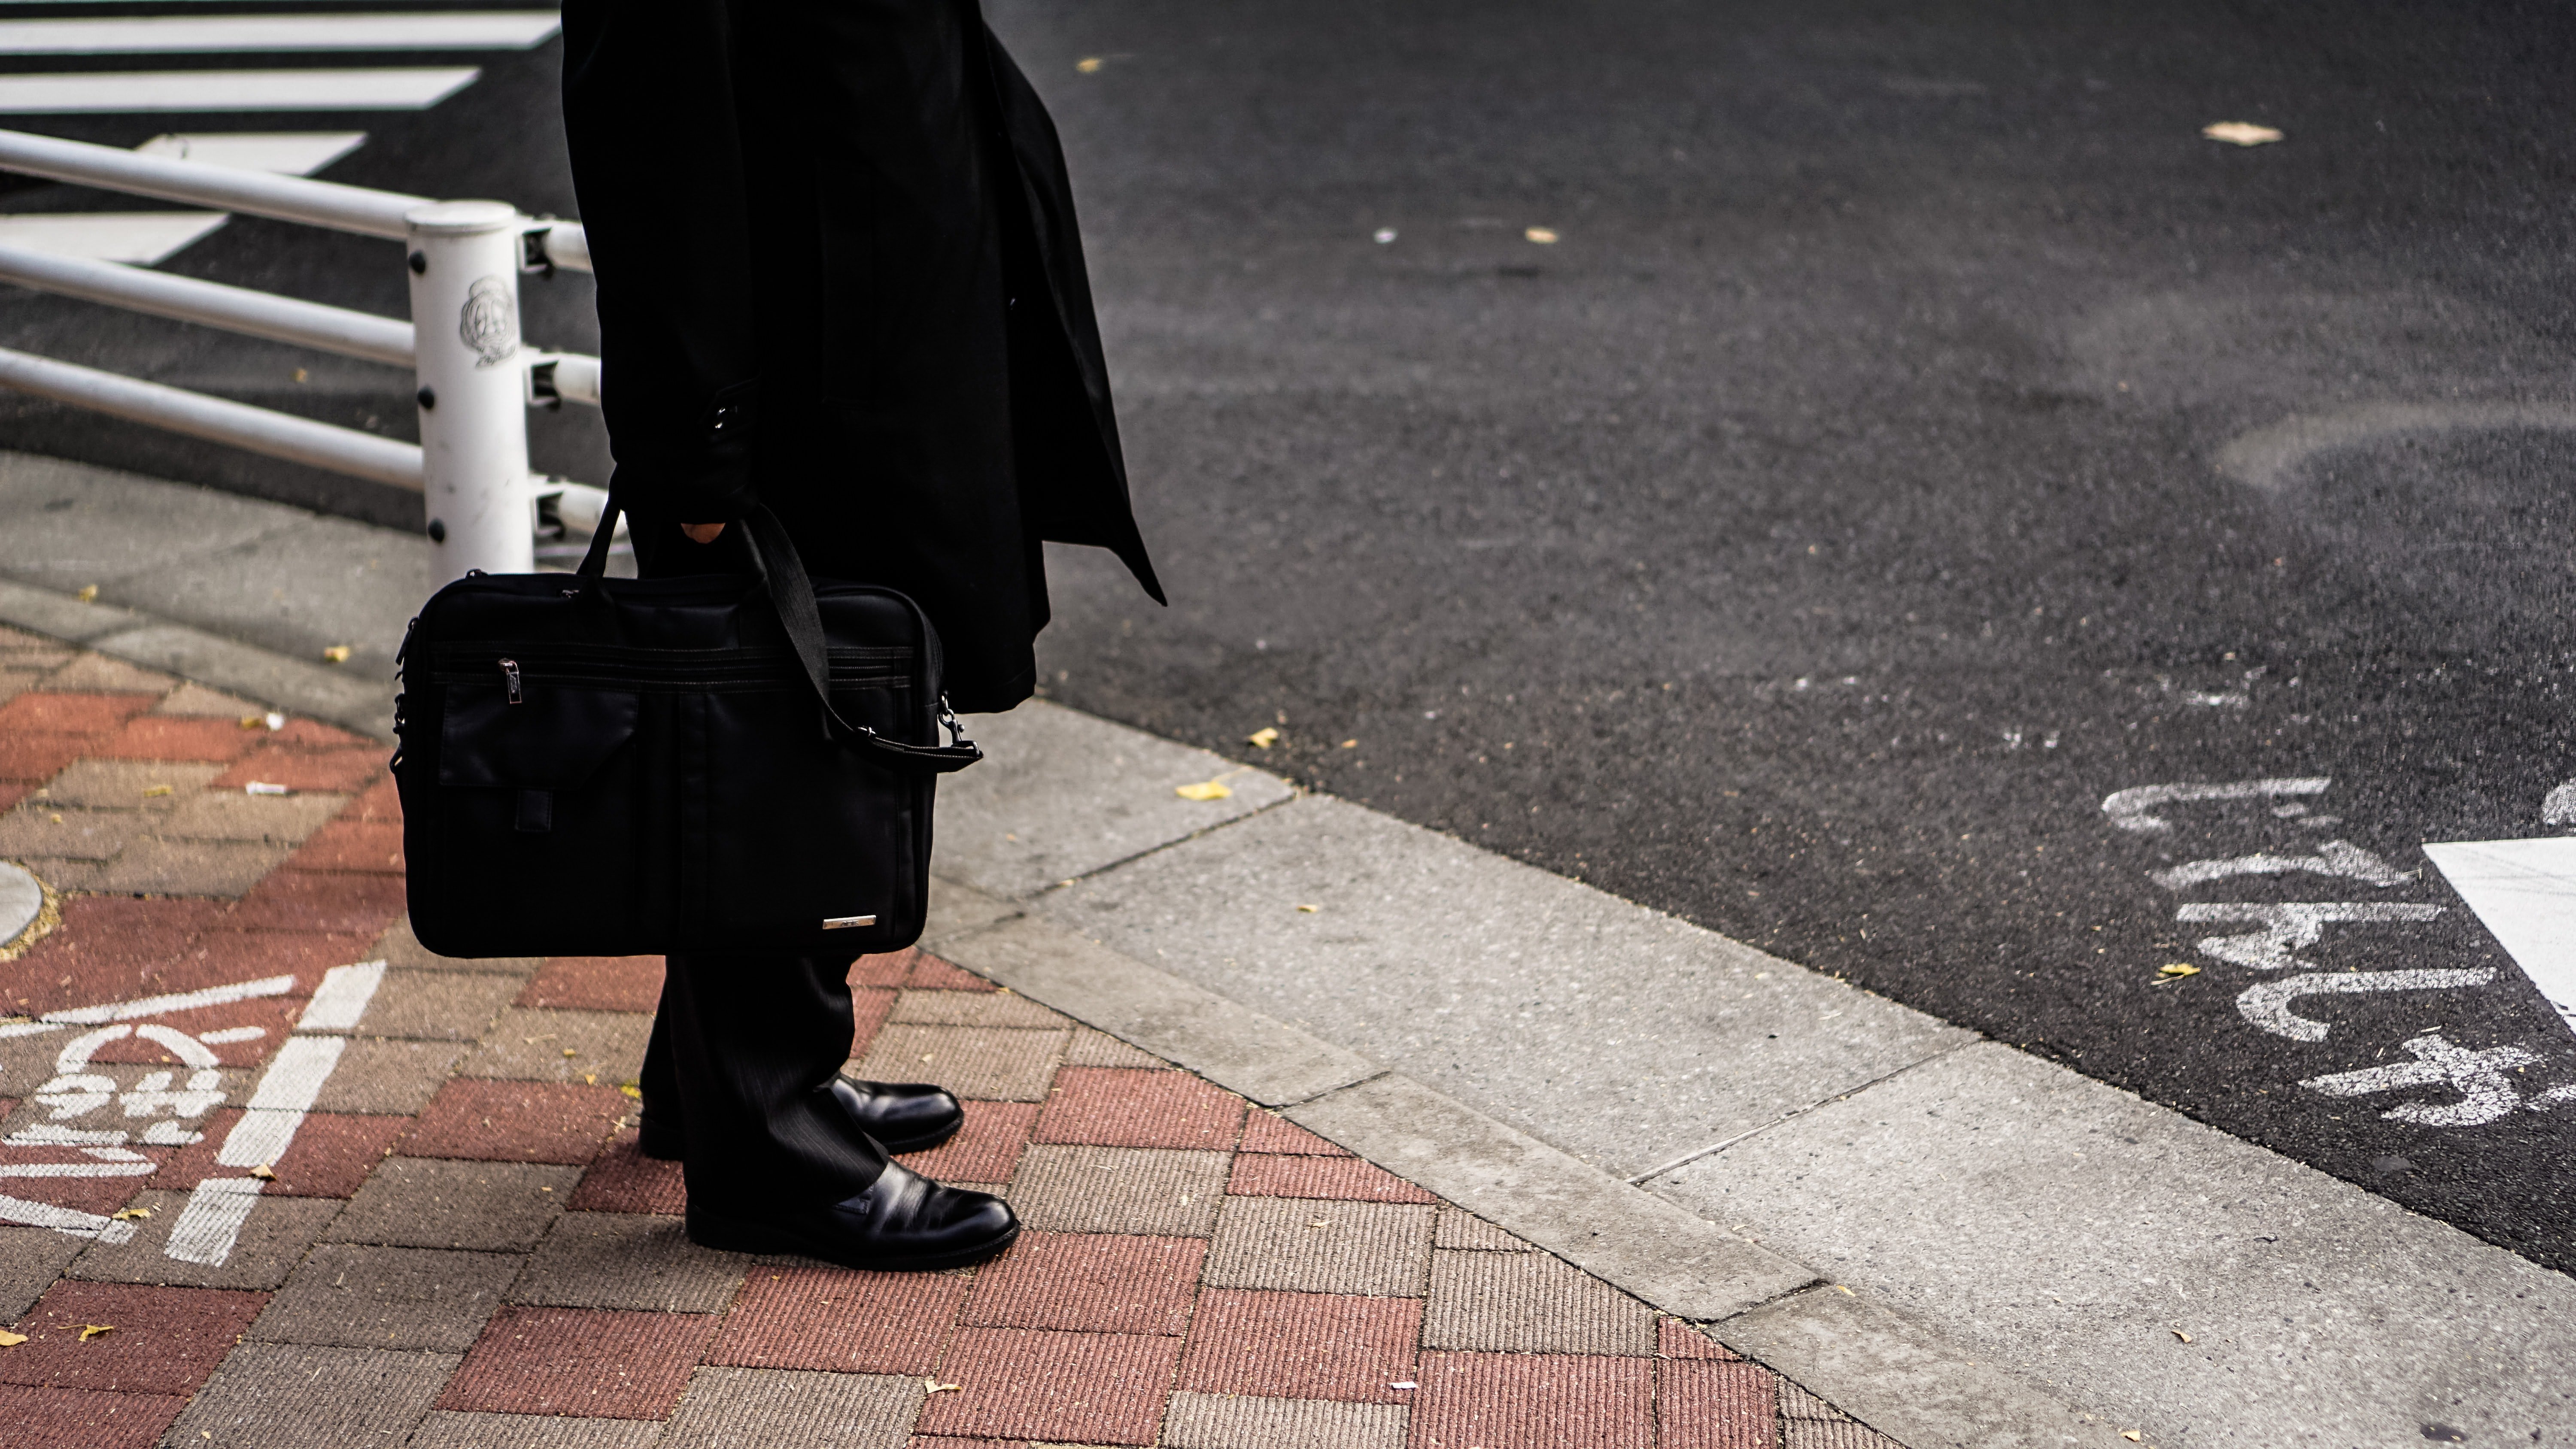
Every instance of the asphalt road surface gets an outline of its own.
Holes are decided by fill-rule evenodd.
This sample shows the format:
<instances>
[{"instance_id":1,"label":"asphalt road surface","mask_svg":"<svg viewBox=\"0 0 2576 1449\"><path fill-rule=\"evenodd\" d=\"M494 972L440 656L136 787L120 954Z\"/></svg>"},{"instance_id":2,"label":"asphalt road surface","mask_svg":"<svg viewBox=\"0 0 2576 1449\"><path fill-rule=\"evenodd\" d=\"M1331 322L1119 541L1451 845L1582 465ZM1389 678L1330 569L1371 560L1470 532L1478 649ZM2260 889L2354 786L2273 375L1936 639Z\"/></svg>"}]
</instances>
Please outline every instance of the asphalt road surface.
<instances>
[{"instance_id":1,"label":"asphalt road surface","mask_svg":"<svg viewBox=\"0 0 2576 1449\"><path fill-rule=\"evenodd\" d=\"M2573 973L2576 798L2570 726L2570 184L2576 27L2551 6L1724 4L995 2L993 18L1055 108L1074 164L1145 527L1176 602L1156 610L1101 556L1059 550L1048 690L1683 916L2122 1085L2558 1268L2576 1267L2576 1038L2542 991ZM413 116L292 117L372 132L330 178L567 210L549 47L495 58L465 95ZM404 383L354 363L281 384L299 358L42 300L0 299L7 341L402 431ZM390 312L403 296L385 246L238 221L167 265ZM584 346L585 282L531 286L531 338ZM597 479L595 420L562 417L539 440L548 466ZM59 450L141 448L19 409L0 430ZM134 145L174 118L89 117L35 128ZM334 506L398 518L403 500L308 479ZM18 210L106 203L43 187L0 199ZM2278 128L2269 145L2205 140L2219 121ZM156 471L210 477L223 466L169 451Z\"/></svg>"}]
</instances>

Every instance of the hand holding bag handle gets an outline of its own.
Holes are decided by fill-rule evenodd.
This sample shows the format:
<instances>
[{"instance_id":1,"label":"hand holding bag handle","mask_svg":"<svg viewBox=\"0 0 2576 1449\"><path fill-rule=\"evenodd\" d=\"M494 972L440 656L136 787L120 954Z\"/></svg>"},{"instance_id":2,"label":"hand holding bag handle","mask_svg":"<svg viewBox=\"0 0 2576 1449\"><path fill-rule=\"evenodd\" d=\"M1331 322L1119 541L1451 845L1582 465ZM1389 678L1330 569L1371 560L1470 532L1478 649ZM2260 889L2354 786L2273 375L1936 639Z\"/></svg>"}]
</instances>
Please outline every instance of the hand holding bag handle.
<instances>
[{"instance_id":1,"label":"hand holding bag handle","mask_svg":"<svg viewBox=\"0 0 2576 1449\"><path fill-rule=\"evenodd\" d=\"M981 761L983 753L965 734L943 697L938 703L939 717L954 742L944 746L920 746L889 739L868 727L847 723L830 704L827 645L818 602L800 557L772 510L755 502L745 516L754 564L821 707L824 732L842 745L869 754L888 767L915 773L950 773ZM621 506L612 488L577 574L585 578L602 579ZM925 647L936 650L936 633L918 605L905 599L918 621Z\"/></svg>"}]
</instances>

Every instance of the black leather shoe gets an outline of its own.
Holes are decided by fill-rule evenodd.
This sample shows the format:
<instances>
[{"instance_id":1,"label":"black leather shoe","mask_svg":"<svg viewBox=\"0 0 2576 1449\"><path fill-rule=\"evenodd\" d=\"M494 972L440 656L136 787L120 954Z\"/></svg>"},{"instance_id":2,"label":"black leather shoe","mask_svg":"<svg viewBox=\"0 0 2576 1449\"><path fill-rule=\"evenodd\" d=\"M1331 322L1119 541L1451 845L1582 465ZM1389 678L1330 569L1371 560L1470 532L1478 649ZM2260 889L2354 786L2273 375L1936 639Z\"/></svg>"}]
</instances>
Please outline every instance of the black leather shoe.
<instances>
[{"instance_id":1,"label":"black leather shoe","mask_svg":"<svg viewBox=\"0 0 2576 1449\"><path fill-rule=\"evenodd\" d=\"M843 1078L838 1078L829 1086L854 1124L892 1154L925 1151L949 1140L962 1126L966 1117L956 1096L934 1085L921 1083L876 1083Z\"/></svg>"},{"instance_id":2,"label":"black leather shoe","mask_svg":"<svg viewBox=\"0 0 2576 1449\"><path fill-rule=\"evenodd\" d=\"M952 1094L934 1085L917 1083L876 1083L840 1078L829 1087L855 1126L869 1135L890 1153L901 1154L931 1149L952 1138L965 1122L962 1106ZM662 1160L681 1160L685 1154L685 1136L678 1126L646 1106L639 1117L639 1150L643 1155Z\"/></svg>"},{"instance_id":3,"label":"black leather shoe","mask_svg":"<svg viewBox=\"0 0 2576 1449\"><path fill-rule=\"evenodd\" d=\"M693 1201L687 1208L686 1231L693 1242L712 1249L745 1253L802 1255L869 1271L936 1271L981 1262L1005 1250L1019 1233L1019 1223L1008 1204L988 1194L947 1188L890 1161L870 1188L840 1202L809 1208L756 1209L739 1213L703 1208Z\"/></svg>"}]
</instances>

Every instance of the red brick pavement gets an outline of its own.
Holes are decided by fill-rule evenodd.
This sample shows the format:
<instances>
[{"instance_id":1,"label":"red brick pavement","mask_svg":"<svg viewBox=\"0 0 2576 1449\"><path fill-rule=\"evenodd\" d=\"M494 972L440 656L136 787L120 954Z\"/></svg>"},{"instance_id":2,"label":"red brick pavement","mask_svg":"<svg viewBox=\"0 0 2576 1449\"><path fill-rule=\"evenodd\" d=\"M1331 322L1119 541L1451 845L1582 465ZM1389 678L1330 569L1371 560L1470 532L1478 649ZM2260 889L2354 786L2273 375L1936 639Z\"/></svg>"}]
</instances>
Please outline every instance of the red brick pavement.
<instances>
[{"instance_id":1,"label":"red brick pavement","mask_svg":"<svg viewBox=\"0 0 2576 1449\"><path fill-rule=\"evenodd\" d=\"M703 1255L670 1260L686 1195L679 1167L636 1152L633 1098L612 1086L447 1075L468 1052L447 1023L389 1020L390 1039L363 1022L339 1071L352 1097L306 1116L263 1193L306 1205L241 1255L238 1281L287 1286L300 1242L349 1236L337 1275L377 1255L439 1249L458 1264L502 1255L499 1310L451 1340L472 1345L435 1400L446 1411L653 1420L672 1414L696 1367L914 1375L941 1386L919 1409L914 1449L1021 1449L1030 1442L1148 1446L1182 1394L1199 1406L1286 1399L1378 1416L1350 1448L1778 1449L1785 1443L1779 1379L1675 1320L1659 1319L1653 1355L1460 1352L1425 1347L1430 1245L1413 1238L1414 1267L1369 1283L1413 1282L1415 1296L1375 1297L1206 1283L1226 1258L1216 1204L1158 1203L1179 1163L1231 1196L1437 1205L1433 1195L1184 1071L1056 1065L1060 1032L912 1026L905 1031L960 1034L961 1051L1040 1053L1015 1071L1053 1082L1040 1101L969 1101L966 1129L910 1164L945 1181L1010 1184L1032 1224L1008 1255L974 1270L922 1275L864 1274L802 1261ZM402 927L400 808L376 745L307 721L247 730L230 717L156 715L157 695L30 690L0 705L0 809L78 759L196 761L223 766L212 791L259 780L349 798L243 895L65 896L58 927L0 970L0 1006L32 1013L290 975L289 993L171 1015L182 1030L242 1036L210 1045L228 1067L257 1067L285 1040L327 969L381 957L421 964ZM28 1341L0 1349L0 1444L155 1444L260 1315L269 1292L66 1280L2 1305ZM537 965L453 963L518 976L498 999L463 974L453 996L532 1010L642 1015L656 1006L661 964L654 958L557 958ZM148 1176L11 1179L8 1194L104 1214L147 1188L184 1191L217 1171L215 1149L242 1114L229 1104L196 1120L197 1144L139 1147ZM910 949L853 964L853 1056L866 1052L904 991L994 992L993 983ZM0 1059L32 1087L65 1037L0 1040ZM103 1071L169 1070L162 1045L130 1036L99 1050ZM1802 1395L1805 1439L1891 1449L1861 1425L1821 1421ZM1102 1201L1163 1213L1152 1236L1059 1227L1117 1223ZM428 1193L423 1224L368 1185L389 1170ZM75 1149L0 1146L0 1160L74 1162ZM505 1011L481 1071L516 1062ZM547 1226L567 1211L590 1225L553 1248ZM310 1215L343 1202L346 1232ZM1489 1229L1458 1241L1509 1246Z\"/></svg>"}]
</instances>

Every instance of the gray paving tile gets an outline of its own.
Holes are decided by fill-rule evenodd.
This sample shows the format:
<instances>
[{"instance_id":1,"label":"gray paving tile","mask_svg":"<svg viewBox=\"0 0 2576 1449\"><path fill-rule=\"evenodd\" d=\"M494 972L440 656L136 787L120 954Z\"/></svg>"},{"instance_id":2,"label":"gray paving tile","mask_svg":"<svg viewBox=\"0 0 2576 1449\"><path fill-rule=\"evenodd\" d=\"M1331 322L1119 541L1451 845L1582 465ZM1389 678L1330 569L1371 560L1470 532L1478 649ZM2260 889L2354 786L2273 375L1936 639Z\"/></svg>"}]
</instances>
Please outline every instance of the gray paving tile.
<instances>
[{"instance_id":1,"label":"gray paving tile","mask_svg":"<svg viewBox=\"0 0 2576 1449\"><path fill-rule=\"evenodd\" d=\"M154 670L142 669L118 659L91 653L81 653L70 660L45 680L47 689L60 692L145 693L159 696L176 687L179 681L175 676Z\"/></svg>"},{"instance_id":2,"label":"gray paving tile","mask_svg":"<svg viewBox=\"0 0 2576 1449\"><path fill-rule=\"evenodd\" d=\"M83 653L71 659L46 679L46 689L63 692L135 693L164 694L179 684L177 677L162 672L142 669L120 660L97 654Z\"/></svg>"},{"instance_id":3,"label":"gray paving tile","mask_svg":"<svg viewBox=\"0 0 2576 1449\"><path fill-rule=\"evenodd\" d=\"M1253 1198L1226 1198L1202 1277L1209 1286L1394 1297L1419 1297L1425 1293L1434 1209L1424 1205Z\"/></svg>"},{"instance_id":4,"label":"gray paving tile","mask_svg":"<svg viewBox=\"0 0 2576 1449\"><path fill-rule=\"evenodd\" d=\"M1778 1411L1782 1418L1832 1422L1849 1421L1850 1417L1810 1391L1791 1381L1782 1379L1776 1390Z\"/></svg>"},{"instance_id":5,"label":"gray paving tile","mask_svg":"<svg viewBox=\"0 0 2576 1449\"><path fill-rule=\"evenodd\" d=\"M638 1078L653 1019L644 1013L526 1009L505 1008L456 1068L464 1076L613 1085Z\"/></svg>"},{"instance_id":6,"label":"gray paving tile","mask_svg":"<svg viewBox=\"0 0 2576 1449\"><path fill-rule=\"evenodd\" d=\"M111 861L156 824L155 819L137 808L93 809L31 797L0 817L0 857L15 859L31 857L80 862Z\"/></svg>"},{"instance_id":7,"label":"gray paving tile","mask_svg":"<svg viewBox=\"0 0 2576 1449\"><path fill-rule=\"evenodd\" d=\"M47 1228L0 1225L0 1322L15 1323L85 1247L88 1241Z\"/></svg>"},{"instance_id":8,"label":"gray paving tile","mask_svg":"<svg viewBox=\"0 0 2576 1449\"><path fill-rule=\"evenodd\" d=\"M349 799L345 795L321 792L276 796L254 796L231 790L197 792L184 796L156 833L176 839L259 842L291 846L302 842L341 811Z\"/></svg>"},{"instance_id":9,"label":"gray paving tile","mask_svg":"<svg viewBox=\"0 0 2576 1449\"><path fill-rule=\"evenodd\" d=\"M900 992L887 1020L894 1024L976 1027L1054 1029L1073 1025L1067 1018L1010 991L905 990Z\"/></svg>"},{"instance_id":10,"label":"gray paving tile","mask_svg":"<svg viewBox=\"0 0 2576 1449\"><path fill-rule=\"evenodd\" d=\"M59 807L72 806L143 811L153 818L166 818L183 799L204 790L226 766L197 762L107 760L79 759L56 774L35 797ZM151 795L145 792L161 786L169 786L167 794Z\"/></svg>"},{"instance_id":11,"label":"gray paving tile","mask_svg":"<svg viewBox=\"0 0 2576 1449\"><path fill-rule=\"evenodd\" d=\"M366 1444L397 1445L423 1419L462 1355L398 1352L293 1344L245 1343L233 1351L164 1437L164 1444L210 1446L220 1449L334 1449Z\"/></svg>"},{"instance_id":12,"label":"gray paving tile","mask_svg":"<svg viewBox=\"0 0 2576 1449\"><path fill-rule=\"evenodd\" d=\"M162 715L229 718L237 720L250 715L267 713L266 707L244 698L212 689L193 681L182 682L150 712Z\"/></svg>"},{"instance_id":13,"label":"gray paving tile","mask_svg":"<svg viewBox=\"0 0 2576 1449\"><path fill-rule=\"evenodd\" d=\"M880 1031L866 1054L847 1069L852 1077L876 1081L933 1081L963 1098L1002 1101L1044 1101L1067 1034L1064 1030L1030 1030L890 1024Z\"/></svg>"},{"instance_id":14,"label":"gray paving tile","mask_svg":"<svg viewBox=\"0 0 2576 1449\"><path fill-rule=\"evenodd\" d=\"M316 1101L317 1111L400 1116L416 1115L427 1106L468 1048L460 1043L362 1037L351 1040Z\"/></svg>"},{"instance_id":15,"label":"gray paving tile","mask_svg":"<svg viewBox=\"0 0 2576 1449\"><path fill-rule=\"evenodd\" d=\"M515 1255L327 1243L314 1247L255 1321L247 1337L257 1340L396 1350L463 1352L472 1345L522 1264Z\"/></svg>"},{"instance_id":16,"label":"gray paving tile","mask_svg":"<svg viewBox=\"0 0 2576 1449\"><path fill-rule=\"evenodd\" d=\"M509 1294L511 1302L568 1307L699 1313L722 1312L731 1302L750 1260L744 1256L701 1248L688 1240L679 1217L583 1212L560 1217L527 1263Z\"/></svg>"},{"instance_id":17,"label":"gray paving tile","mask_svg":"<svg viewBox=\"0 0 2576 1449\"><path fill-rule=\"evenodd\" d=\"M1783 1449L1906 1449L1899 1441L1847 1419L1835 1421L1783 1418Z\"/></svg>"},{"instance_id":18,"label":"gray paving tile","mask_svg":"<svg viewBox=\"0 0 2576 1449\"><path fill-rule=\"evenodd\" d=\"M412 970L441 970L526 976L541 968L545 958L528 957L454 958L437 955L421 945L413 934L406 914L389 927L373 948L373 955L388 962L390 968Z\"/></svg>"},{"instance_id":19,"label":"gray paving tile","mask_svg":"<svg viewBox=\"0 0 2576 1449\"><path fill-rule=\"evenodd\" d=\"M533 1248L567 1202L582 1173L581 1167L394 1157L381 1164L325 1235L329 1241L481 1251L524 1252Z\"/></svg>"},{"instance_id":20,"label":"gray paving tile","mask_svg":"<svg viewBox=\"0 0 2576 1449\"><path fill-rule=\"evenodd\" d=\"M430 1413L407 1444L406 1449L653 1449L665 1426L651 1421L440 1411Z\"/></svg>"},{"instance_id":21,"label":"gray paving tile","mask_svg":"<svg viewBox=\"0 0 2576 1449\"><path fill-rule=\"evenodd\" d=\"M1179 1392L1171 1396L1160 1442L1167 1449L1402 1449L1406 1442L1408 1411L1406 1406Z\"/></svg>"},{"instance_id":22,"label":"gray paving tile","mask_svg":"<svg viewBox=\"0 0 2576 1449\"><path fill-rule=\"evenodd\" d=\"M1424 1314L1422 1343L1425 1348L1518 1353L1645 1355L1655 1352L1653 1311L1634 1299L1547 1254L1443 1251L1433 1254L1429 1295Z\"/></svg>"},{"instance_id":23,"label":"gray paving tile","mask_svg":"<svg viewBox=\"0 0 2576 1449\"><path fill-rule=\"evenodd\" d=\"M59 893L97 891L106 867L104 862L29 855L17 858L17 862Z\"/></svg>"},{"instance_id":24,"label":"gray paving tile","mask_svg":"<svg viewBox=\"0 0 2576 1449\"><path fill-rule=\"evenodd\" d=\"M1171 1065L1162 1059L1102 1032L1085 1027L1074 1030L1065 1050L1064 1064L1068 1066L1154 1069Z\"/></svg>"},{"instance_id":25,"label":"gray paving tile","mask_svg":"<svg viewBox=\"0 0 2576 1449\"><path fill-rule=\"evenodd\" d=\"M388 969L356 1029L357 1035L472 1043L482 1038L521 988L518 979L498 974Z\"/></svg>"},{"instance_id":26,"label":"gray paving tile","mask_svg":"<svg viewBox=\"0 0 2576 1449\"><path fill-rule=\"evenodd\" d=\"M71 1266L67 1276L95 1281L269 1291L279 1286L344 1206L339 1199L261 1195L240 1229L231 1252L222 1264L183 1262L166 1256L163 1249L182 1216L189 1193L150 1190L138 1195L131 1205L151 1210L152 1217L136 1221L137 1233L122 1245L95 1240Z\"/></svg>"},{"instance_id":27,"label":"gray paving tile","mask_svg":"<svg viewBox=\"0 0 2576 1449\"><path fill-rule=\"evenodd\" d=\"M1229 1155L1221 1152L1038 1145L1023 1150L1008 1197L1016 1214L1031 1228L1046 1231L1206 1237L1213 1232L1229 1168Z\"/></svg>"},{"instance_id":28,"label":"gray paving tile","mask_svg":"<svg viewBox=\"0 0 2576 1449\"><path fill-rule=\"evenodd\" d=\"M1460 1209L1444 1206L1439 1211L1435 1236L1435 1247L1445 1250L1508 1252L1534 1252L1531 1245L1500 1228Z\"/></svg>"},{"instance_id":29,"label":"gray paving tile","mask_svg":"<svg viewBox=\"0 0 2576 1449\"><path fill-rule=\"evenodd\" d=\"M698 1368L657 1449L905 1449L926 1389L919 1379L901 1376L716 1367Z\"/></svg>"},{"instance_id":30,"label":"gray paving tile","mask_svg":"<svg viewBox=\"0 0 2576 1449\"><path fill-rule=\"evenodd\" d=\"M113 861L97 872L88 888L101 892L239 898L292 854L290 846L237 841L194 841L148 837L135 840Z\"/></svg>"}]
</instances>

